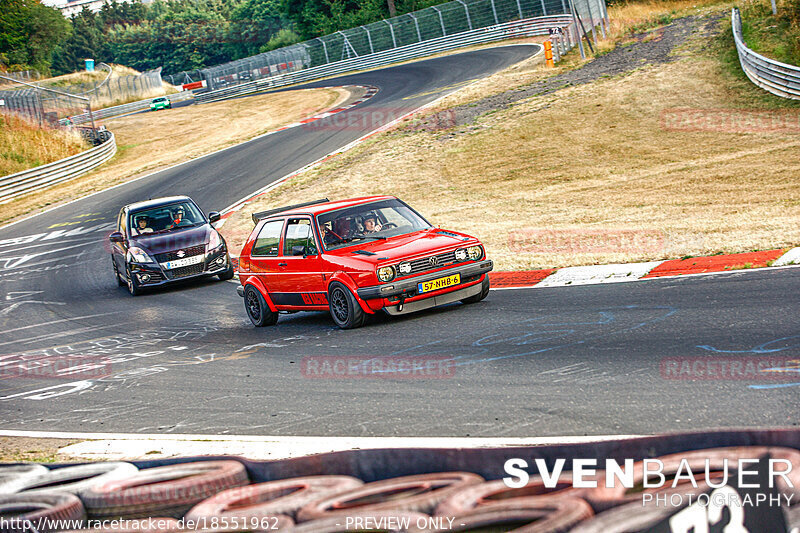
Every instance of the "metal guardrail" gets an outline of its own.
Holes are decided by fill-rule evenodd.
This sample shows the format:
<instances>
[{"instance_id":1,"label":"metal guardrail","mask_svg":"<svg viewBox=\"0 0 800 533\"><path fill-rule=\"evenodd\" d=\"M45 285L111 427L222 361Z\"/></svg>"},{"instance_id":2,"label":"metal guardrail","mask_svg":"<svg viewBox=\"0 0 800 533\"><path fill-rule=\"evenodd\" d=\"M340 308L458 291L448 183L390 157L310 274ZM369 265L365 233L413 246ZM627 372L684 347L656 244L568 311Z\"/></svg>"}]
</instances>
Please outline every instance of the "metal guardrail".
<instances>
[{"instance_id":1,"label":"metal guardrail","mask_svg":"<svg viewBox=\"0 0 800 533\"><path fill-rule=\"evenodd\" d=\"M800 99L800 67L779 62L765 57L756 53L747 47L743 39L741 18L738 8L732 8L732 27L734 39L742 69L751 81L766 91L781 97L793 99Z\"/></svg>"},{"instance_id":2,"label":"metal guardrail","mask_svg":"<svg viewBox=\"0 0 800 533\"><path fill-rule=\"evenodd\" d=\"M212 102L278 87L300 83L353 71L368 69L417 58L472 45L488 43L506 39L548 34L551 28L566 28L561 52L571 49L579 40L572 15L565 15L545 16L514 21L428 40L368 55L352 58L278 76L258 80L197 95L194 100L199 104Z\"/></svg>"},{"instance_id":3,"label":"metal guardrail","mask_svg":"<svg viewBox=\"0 0 800 533\"><path fill-rule=\"evenodd\" d=\"M153 98L149 98L130 103L101 109L93 112L95 120L126 114L148 109ZM173 103L187 100L193 97L192 91L184 91L166 96ZM90 121L88 113L83 113L71 117L73 124L82 124ZM65 125L66 121L63 118L60 122Z\"/></svg>"},{"instance_id":4,"label":"metal guardrail","mask_svg":"<svg viewBox=\"0 0 800 533\"><path fill-rule=\"evenodd\" d=\"M117 148L114 135L109 131L101 131L96 134L102 137L102 143L91 149L67 158L45 165L0 178L0 204L5 203L20 195L46 188L58 183L77 177L86 173L112 158L116 152Z\"/></svg>"}]
</instances>

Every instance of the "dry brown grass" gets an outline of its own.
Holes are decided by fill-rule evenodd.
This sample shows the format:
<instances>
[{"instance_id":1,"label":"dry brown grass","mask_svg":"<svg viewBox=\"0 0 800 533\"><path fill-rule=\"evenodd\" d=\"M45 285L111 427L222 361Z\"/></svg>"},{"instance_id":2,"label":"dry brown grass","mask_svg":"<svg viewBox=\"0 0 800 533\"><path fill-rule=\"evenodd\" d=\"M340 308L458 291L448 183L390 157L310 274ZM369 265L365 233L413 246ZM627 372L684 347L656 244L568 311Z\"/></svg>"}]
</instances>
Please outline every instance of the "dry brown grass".
<instances>
[{"instance_id":1,"label":"dry brown grass","mask_svg":"<svg viewBox=\"0 0 800 533\"><path fill-rule=\"evenodd\" d=\"M475 131L456 132L456 138L405 129L384 134L269 193L235 216L248 217L251 212L323 196L343 198L375 194L395 194L428 216L434 224L473 233L484 241L499 270L539 268L598 263L625 262L800 245L800 190L794 181L800 170L800 140L795 133L772 131L745 133L730 131L673 131L662 125L662 112L680 108L722 110L752 106L756 88L725 76L718 58L705 54L524 101L512 108L483 118ZM660 236L657 244L620 250L614 241L590 252L556 250L549 253L528 253L510 245L522 233L544 229L608 233L622 230Z\"/></svg>"},{"instance_id":2,"label":"dry brown grass","mask_svg":"<svg viewBox=\"0 0 800 533\"><path fill-rule=\"evenodd\" d=\"M75 457L59 454L58 450L69 445L82 442L78 440L46 438L12 437L0 437L0 463L32 462L41 463L70 462L75 462Z\"/></svg>"},{"instance_id":3,"label":"dry brown grass","mask_svg":"<svg viewBox=\"0 0 800 533\"><path fill-rule=\"evenodd\" d=\"M3 205L0 222L5 222L40 209L80 197L167 167L241 142L336 105L347 98L349 92L344 89L312 89L277 93L210 104L191 106L137 114L108 121L107 126L115 135L119 151L113 160L87 175L49 189L25 196Z\"/></svg>"},{"instance_id":4,"label":"dry brown grass","mask_svg":"<svg viewBox=\"0 0 800 533\"><path fill-rule=\"evenodd\" d=\"M0 114L0 176L5 176L52 162L86 150L88 146L77 133L44 127L14 115L6 114Z\"/></svg>"}]
</instances>

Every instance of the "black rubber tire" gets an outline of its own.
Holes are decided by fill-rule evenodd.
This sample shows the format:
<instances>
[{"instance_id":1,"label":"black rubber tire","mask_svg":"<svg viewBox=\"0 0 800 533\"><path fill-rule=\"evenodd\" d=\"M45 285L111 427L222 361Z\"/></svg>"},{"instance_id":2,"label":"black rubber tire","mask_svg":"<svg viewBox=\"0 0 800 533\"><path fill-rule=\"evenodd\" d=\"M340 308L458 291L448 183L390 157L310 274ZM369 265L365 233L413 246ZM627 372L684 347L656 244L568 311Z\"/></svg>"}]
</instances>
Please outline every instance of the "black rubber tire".
<instances>
[{"instance_id":1,"label":"black rubber tire","mask_svg":"<svg viewBox=\"0 0 800 533\"><path fill-rule=\"evenodd\" d=\"M663 466L663 473L668 481L663 487L638 490L627 489L621 486L607 487L600 483L597 488L587 489L582 495L597 513L618 506L636 502L641 506L643 492L664 495L678 494L685 495L696 495L707 490L709 487L705 480L705 464L708 459L711 473L722 471L726 459L734 466L739 459L756 459L768 452L773 459L786 459L793 465L800 464L800 451L785 447L751 446L705 449L679 453L658 457ZM791 487L781 476L776 479L777 488L782 494L792 497L795 502L800 496L800 469L794 468L788 475L792 485ZM697 489L690 483L681 483L672 488L672 479L679 467L682 460L686 461L694 474L696 479ZM633 465L634 475L634 484L639 488L643 479L643 462L638 462Z\"/></svg>"},{"instance_id":2,"label":"black rubber tire","mask_svg":"<svg viewBox=\"0 0 800 533\"><path fill-rule=\"evenodd\" d=\"M235 274L235 270L232 262L231 261L229 256L227 256L227 260L228 268L223 272L217 275L220 281L225 281L233 279Z\"/></svg>"},{"instance_id":3,"label":"black rubber tire","mask_svg":"<svg viewBox=\"0 0 800 533\"><path fill-rule=\"evenodd\" d=\"M342 518L356 512L411 511L430 514L439 503L454 493L468 486L484 482L483 478L476 474L465 472L444 472L400 477L373 482L354 489L318 499L304 506L296 513L297 521L301 522L332 517Z\"/></svg>"},{"instance_id":4,"label":"black rubber tire","mask_svg":"<svg viewBox=\"0 0 800 533\"><path fill-rule=\"evenodd\" d=\"M140 533L182 532L186 531L180 527L180 523L175 518L153 517L139 521L132 521L123 527L123 524L116 524L112 521L105 527L63 531L62 533Z\"/></svg>"},{"instance_id":5,"label":"black rubber tire","mask_svg":"<svg viewBox=\"0 0 800 533\"><path fill-rule=\"evenodd\" d=\"M244 305L247 314L254 326L259 327L270 326L277 323L279 313L270 310L262 294L255 288L251 285L246 285L244 291Z\"/></svg>"},{"instance_id":6,"label":"black rubber tire","mask_svg":"<svg viewBox=\"0 0 800 533\"><path fill-rule=\"evenodd\" d=\"M645 531L658 523L668 516L678 511L678 508L670 505L643 505L641 499L637 502L631 503L614 508L601 513L590 519L582 522L573 528L569 533L627 533L637 531Z\"/></svg>"},{"instance_id":7,"label":"black rubber tire","mask_svg":"<svg viewBox=\"0 0 800 533\"><path fill-rule=\"evenodd\" d=\"M451 526L420 529L416 527L409 528L407 533L428 533L450 531L454 533L459 532L474 531L479 528L494 531L506 531L510 533L565 533L581 522L592 517L593 513L590 506L581 498L567 497L534 496L523 498L516 498L505 501L477 507L464 514L450 515L454 520Z\"/></svg>"},{"instance_id":8,"label":"black rubber tire","mask_svg":"<svg viewBox=\"0 0 800 533\"><path fill-rule=\"evenodd\" d=\"M362 533L366 531L387 531L357 528L348 528L344 519L340 516L337 517L325 518L302 523L295 526L290 533L334 533L355 532ZM407 511L390 511L360 512L355 511L347 514L347 516L350 520L369 519L373 524L383 519L391 518L397 521L406 520L412 525L416 524L418 520L425 520L429 517L422 513Z\"/></svg>"},{"instance_id":9,"label":"black rubber tire","mask_svg":"<svg viewBox=\"0 0 800 533\"><path fill-rule=\"evenodd\" d=\"M25 494L36 494L55 491L72 493L80 496L91 487L98 484L127 478L137 473L138 469L135 465L125 462L106 462L104 463L92 463L53 469L39 475L28 477L19 487L19 492Z\"/></svg>"},{"instance_id":10,"label":"black rubber tire","mask_svg":"<svg viewBox=\"0 0 800 533\"><path fill-rule=\"evenodd\" d=\"M515 503L524 504L532 498L546 497L550 498L559 497L581 498L588 489L574 488L572 474L564 473L559 476L555 488L545 488L544 481L540 476L532 475L527 485L521 488L510 488L501 480L494 480L475 485L468 486L457 492L440 503L435 510L434 516L459 516L500 505L507 505ZM601 472L594 477L600 484L603 479L603 473Z\"/></svg>"},{"instance_id":11,"label":"black rubber tire","mask_svg":"<svg viewBox=\"0 0 800 533\"><path fill-rule=\"evenodd\" d=\"M0 516L4 517L6 521L1 531L5 533L29 533L34 530L30 526L40 526L37 530L41 533L50 533L61 529L53 529L54 521L73 521L81 523L86 516L83 505L77 496L67 493L50 492L39 494L14 494L0 496Z\"/></svg>"},{"instance_id":12,"label":"black rubber tire","mask_svg":"<svg viewBox=\"0 0 800 533\"><path fill-rule=\"evenodd\" d=\"M255 484L244 487L227 490L199 503L185 515L185 519L197 522L204 518L219 517L244 519L245 523L250 523L254 519L259 519L282 515L293 517L298 509L315 500L362 486L363 482L357 478L346 476L323 475L285 479Z\"/></svg>"},{"instance_id":13,"label":"black rubber tire","mask_svg":"<svg viewBox=\"0 0 800 533\"><path fill-rule=\"evenodd\" d=\"M131 272L130 267L126 267L126 271L127 281L126 285L130 294L135 297L141 293L141 289L139 285L138 281L136 281L135 277Z\"/></svg>"},{"instance_id":14,"label":"black rubber tire","mask_svg":"<svg viewBox=\"0 0 800 533\"><path fill-rule=\"evenodd\" d=\"M48 473L50 469L38 464L28 464L24 465L0 466L0 494L16 493L23 488L27 480L42 474Z\"/></svg>"},{"instance_id":15,"label":"black rubber tire","mask_svg":"<svg viewBox=\"0 0 800 533\"><path fill-rule=\"evenodd\" d=\"M488 275L487 274L482 284L482 288L480 293L476 295L460 300L464 304L471 304L479 302L486 298L489 293L490 288L490 284Z\"/></svg>"},{"instance_id":16,"label":"black rubber tire","mask_svg":"<svg viewBox=\"0 0 800 533\"><path fill-rule=\"evenodd\" d=\"M127 285L125 281L123 281L119 273L118 268L116 264L116 262L112 255L112 266L116 280L118 284L118 286L123 287Z\"/></svg>"},{"instance_id":17,"label":"black rubber tire","mask_svg":"<svg viewBox=\"0 0 800 533\"><path fill-rule=\"evenodd\" d=\"M331 316L338 327L342 329L354 329L363 326L366 320L366 314L358 303L353 295L347 287L341 283L335 281L330 284L328 291L329 308Z\"/></svg>"},{"instance_id":18,"label":"black rubber tire","mask_svg":"<svg viewBox=\"0 0 800 533\"><path fill-rule=\"evenodd\" d=\"M145 469L125 479L98 484L83 492L81 498L88 513L92 519L141 518L157 516L180 518L193 506L223 490L249 484L249 479L242 463L231 460L203 461L183 463Z\"/></svg>"}]
</instances>

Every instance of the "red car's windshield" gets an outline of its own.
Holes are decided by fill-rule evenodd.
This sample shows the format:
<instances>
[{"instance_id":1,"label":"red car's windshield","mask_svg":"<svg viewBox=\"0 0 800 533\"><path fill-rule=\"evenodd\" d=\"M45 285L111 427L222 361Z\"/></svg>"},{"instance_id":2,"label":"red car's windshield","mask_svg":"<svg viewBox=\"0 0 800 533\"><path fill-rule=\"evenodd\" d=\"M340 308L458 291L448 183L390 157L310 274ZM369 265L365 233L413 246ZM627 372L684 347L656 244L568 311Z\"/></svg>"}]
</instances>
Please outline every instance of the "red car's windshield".
<instances>
[{"instance_id":1,"label":"red car's windshield","mask_svg":"<svg viewBox=\"0 0 800 533\"><path fill-rule=\"evenodd\" d=\"M365 240L380 239L406 234L430 228L430 224L412 209L402 202L396 199L389 199L341 209L322 214L317 217L320 232L326 250L332 250Z\"/></svg>"}]
</instances>

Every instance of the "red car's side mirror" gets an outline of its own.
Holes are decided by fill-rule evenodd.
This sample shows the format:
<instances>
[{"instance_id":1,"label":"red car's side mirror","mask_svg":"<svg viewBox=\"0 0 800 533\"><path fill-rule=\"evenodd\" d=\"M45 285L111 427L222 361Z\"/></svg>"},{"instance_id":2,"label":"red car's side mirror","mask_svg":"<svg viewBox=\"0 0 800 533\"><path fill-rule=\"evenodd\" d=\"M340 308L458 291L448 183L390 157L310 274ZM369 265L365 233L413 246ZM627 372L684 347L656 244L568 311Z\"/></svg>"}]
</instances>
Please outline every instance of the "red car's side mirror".
<instances>
[{"instance_id":1,"label":"red car's side mirror","mask_svg":"<svg viewBox=\"0 0 800 533\"><path fill-rule=\"evenodd\" d=\"M122 233L118 231L114 231L116 232L111 233L108 238L110 242L115 243L120 243L124 242L124 237Z\"/></svg>"}]
</instances>

